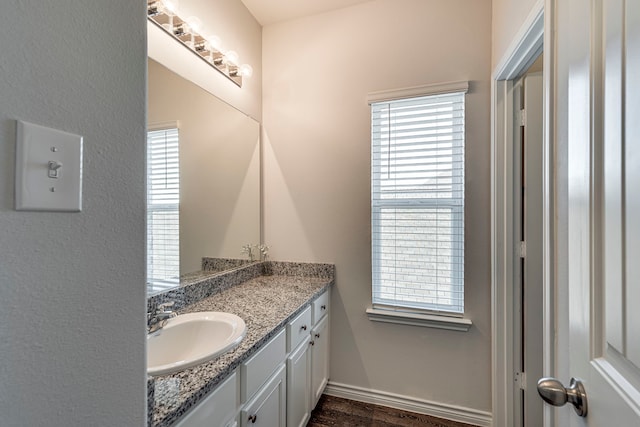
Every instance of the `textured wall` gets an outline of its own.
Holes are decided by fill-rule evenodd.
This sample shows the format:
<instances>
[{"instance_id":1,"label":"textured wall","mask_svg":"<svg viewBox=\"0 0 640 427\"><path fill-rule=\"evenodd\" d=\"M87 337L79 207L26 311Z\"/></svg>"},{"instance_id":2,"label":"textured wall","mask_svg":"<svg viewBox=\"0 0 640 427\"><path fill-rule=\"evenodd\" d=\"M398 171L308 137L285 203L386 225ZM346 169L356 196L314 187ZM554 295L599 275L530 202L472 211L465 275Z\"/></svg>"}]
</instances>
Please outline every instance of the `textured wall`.
<instances>
[{"instance_id":1,"label":"textured wall","mask_svg":"<svg viewBox=\"0 0 640 427\"><path fill-rule=\"evenodd\" d=\"M115 0L100 3L75 0L44 2L37 0L5 0L0 15L0 38L3 47L0 57L0 285L0 361L0 423L3 427L70 426L143 426L145 406L144 165L145 124L145 14L143 1ZM14 212L15 118L84 135L83 213Z\"/></svg>"},{"instance_id":2,"label":"textured wall","mask_svg":"<svg viewBox=\"0 0 640 427\"><path fill-rule=\"evenodd\" d=\"M379 0L311 17L263 27L263 87L265 238L274 259L336 263L337 285L332 295L331 381L484 411L491 411L490 263L490 131L491 4L489 0ZM370 223L370 118L366 97L369 92L468 79L471 87L466 99L467 107L465 298L467 315L475 325L467 333L371 322L364 313L371 299Z\"/></svg>"}]
</instances>

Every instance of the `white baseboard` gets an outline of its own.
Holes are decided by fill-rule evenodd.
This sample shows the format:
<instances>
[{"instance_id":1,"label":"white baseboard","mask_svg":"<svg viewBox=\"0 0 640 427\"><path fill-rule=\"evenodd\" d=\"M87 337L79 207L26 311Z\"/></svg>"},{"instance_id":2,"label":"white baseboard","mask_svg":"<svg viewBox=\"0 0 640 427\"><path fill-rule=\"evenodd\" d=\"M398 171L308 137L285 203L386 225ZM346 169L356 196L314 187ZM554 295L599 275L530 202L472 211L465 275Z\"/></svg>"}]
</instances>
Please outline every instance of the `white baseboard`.
<instances>
[{"instance_id":1,"label":"white baseboard","mask_svg":"<svg viewBox=\"0 0 640 427\"><path fill-rule=\"evenodd\" d=\"M323 394L378 405L413 412L454 421L467 423L483 427L492 427L492 416L490 412L481 411L454 405L450 405L418 399L411 397L375 390L368 389L329 381Z\"/></svg>"}]
</instances>

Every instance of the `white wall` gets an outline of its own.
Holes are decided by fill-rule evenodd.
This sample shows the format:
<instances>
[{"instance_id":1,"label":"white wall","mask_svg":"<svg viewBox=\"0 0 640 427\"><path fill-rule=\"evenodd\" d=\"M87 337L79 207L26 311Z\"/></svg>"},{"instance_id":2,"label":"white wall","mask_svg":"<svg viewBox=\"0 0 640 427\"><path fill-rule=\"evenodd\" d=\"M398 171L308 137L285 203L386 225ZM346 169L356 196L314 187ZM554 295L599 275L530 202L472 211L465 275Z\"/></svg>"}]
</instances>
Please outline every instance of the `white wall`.
<instances>
[{"instance_id":1,"label":"white wall","mask_svg":"<svg viewBox=\"0 0 640 427\"><path fill-rule=\"evenodd\" d=\"M195 16L199 17L203 24L203 35L215 34L222 39L225 48L236 51L239 55L241 63L247 63L253 67L254 73L252 77L243 79L243 87L240 88L176 41L172 37L152 23L148 23L149 37L148 56L180 75L190 80L221 99L260 122L262 117L262 28L240 0L181 0L179 14L184 17Z\"/></svg>"},{"instance_id":2,"label":"white wall","mask_svg":"<svg viewBox=\"0 0 640 427\"><path fill-rule=\"evenodd\" d=\"M60 0L53 2L23 0L3 2L0 17L0 39L3 43L0 58L0 284L0 415L2 427L73 426L141 426L145 424L145 385L144 184L145 111L145 16L144 3L120 0L99 3L80 0ZM20 119L84 135L83 209L82 213L14 212L15 119Z\"/></svg>"},{"instance_id":3,"label":"white wall","mask_svg":"<svg viewBox=\"0 0 640 427\"><path fill-rule=\"evenodd\" d=\"M439 0L379 0L324 14L263 27L263 89L265 238L274 259L337 263L337 288L333 291L331 359L331 381L484 411L491 411L490 238L490 178L489 125L491 46L491 1ZM475 324L467 333L371 322L364 313L371 297L370 224L370 120L366 96L368 92L459 80L470 80L470 90L467 96L466 235L465 286L466 314Z\"/></svg>"},{"instance_id":4,"label":"white wall","mask_svg":"<svg viewBox=\"0 0 640 427\"><path fill-rule=\"evenodd\" d=\"M241 249L244 244L256 244L260 242L260 127L259 123L154 61L150 59L148 74L148 119L150 124L179 121L180 149L180 267L181 274L200 270L202 257L242 258Z\"/></svg>"},{"instance_id":5,"label":"white wall","mask_svg":"<svg viewBox=\"0 0 640 427\"><path fill-rule=\"evenodd\" d=\"M534 7L540 0L492 0L492 46L491 55L492 59L491 63L492 71L499 64L519 30Z\"/></svg>"}]
</instances>

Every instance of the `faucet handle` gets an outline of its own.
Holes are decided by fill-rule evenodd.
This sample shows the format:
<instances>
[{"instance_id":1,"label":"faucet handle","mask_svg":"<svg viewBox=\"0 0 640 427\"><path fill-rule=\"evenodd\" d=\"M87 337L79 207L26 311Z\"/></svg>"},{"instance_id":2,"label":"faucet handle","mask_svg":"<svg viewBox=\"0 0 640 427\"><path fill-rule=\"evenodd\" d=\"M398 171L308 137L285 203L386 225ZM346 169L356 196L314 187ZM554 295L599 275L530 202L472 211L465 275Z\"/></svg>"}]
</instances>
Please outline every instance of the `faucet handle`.
<instances>
[{"instance_id":1,"label":"faucet handle","mask_svg":"<svg viewBox=\"0 0 640 427\"><path fill-rule=\"evenodd\" d=\"M156 311L159 312L166 312L167 310L167 308L174 306L175 302L176 301L169 301L158 305Z\"/></svg>"}]
</instances>

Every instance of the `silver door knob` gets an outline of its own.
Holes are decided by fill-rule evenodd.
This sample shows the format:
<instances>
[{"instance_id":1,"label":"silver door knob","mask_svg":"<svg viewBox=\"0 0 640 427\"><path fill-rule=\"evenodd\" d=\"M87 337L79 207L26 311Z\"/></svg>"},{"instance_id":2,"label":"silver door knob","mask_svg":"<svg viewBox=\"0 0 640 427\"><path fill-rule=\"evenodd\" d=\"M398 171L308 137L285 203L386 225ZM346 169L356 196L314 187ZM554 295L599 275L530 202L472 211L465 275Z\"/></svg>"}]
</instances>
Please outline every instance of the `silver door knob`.
<instances>
[{"instance_id":1,"label":"silver door knob","mask_svg":"<svg viewBox=\"0 0 640 427\"><path fill-rule=\"evenodd\" d=\"M542 397L544 401L554 406L562 406L568 402L572 404L577 414L582 417L587 417L587 396L583 385L581 381L571 377L569 388L565 388L561 382L554 378L543 378L538 381L537 386L538 393Z\"/></svg>"}]
</instances>

